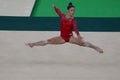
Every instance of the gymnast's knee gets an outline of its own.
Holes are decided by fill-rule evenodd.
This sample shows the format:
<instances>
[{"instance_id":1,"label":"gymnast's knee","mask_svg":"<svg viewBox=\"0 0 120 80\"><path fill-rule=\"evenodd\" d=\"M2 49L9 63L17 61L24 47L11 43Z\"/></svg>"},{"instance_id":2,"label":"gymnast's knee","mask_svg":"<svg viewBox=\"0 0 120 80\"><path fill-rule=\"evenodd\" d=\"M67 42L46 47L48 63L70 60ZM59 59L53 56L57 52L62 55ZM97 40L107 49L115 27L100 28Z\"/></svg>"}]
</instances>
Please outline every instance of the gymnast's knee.
<instances>
[{"instance_id":1,"label":"gymnast's knee","mask_svg":"<svg viewBox=\"0 0 120 80\"><path fill-rule=\"evenodd\" d=\"M91 44L88 42L84 42L83 45L85 47L89 47Z\"/></svg>"}]
</instances>

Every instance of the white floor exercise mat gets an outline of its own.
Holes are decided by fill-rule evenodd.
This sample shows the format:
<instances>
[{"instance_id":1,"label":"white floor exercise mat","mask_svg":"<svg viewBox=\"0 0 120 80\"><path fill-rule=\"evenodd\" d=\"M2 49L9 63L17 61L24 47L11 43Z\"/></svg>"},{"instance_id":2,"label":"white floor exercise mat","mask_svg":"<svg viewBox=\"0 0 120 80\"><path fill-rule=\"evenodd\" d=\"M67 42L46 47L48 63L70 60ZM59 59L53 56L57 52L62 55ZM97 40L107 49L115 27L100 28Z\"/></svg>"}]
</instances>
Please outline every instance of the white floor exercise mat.
<instances>
[{"instance_id":1,"label":"white floor exercise mat","mask_svg":"<svg viewBox=\"0 0 120 80\"><path fill-rule=\"evenodd\" d=\"M53 31L55 32L45 31L47 32L39 31L40 32L31 31L25 32L27 31L0 31L0 80L120 80L120 75L119 77L120 71L120 36L119 38L120 33L118 32L82 32L81 34L84 38L86 40L99 46L104 49L104 54L100 54L95 51L91 49L67 43L62 45L49 45L42 47L35 47L31 48L27 46L25 46L25 43L32 42L36 42L36 41L48 39L52 37L60 35L59 34L59 32Z\"/></svg>"},{"instance_id":2,"label":"white floor exercise mat","mask_svg":"<svg viewBox=\"0 0 120 80\"><path fill-rule=\"evenodd\" d=\"M33 6L34 6L35 0L0 0L0 16L30 16Z\"/></svg>"}]
</instances>

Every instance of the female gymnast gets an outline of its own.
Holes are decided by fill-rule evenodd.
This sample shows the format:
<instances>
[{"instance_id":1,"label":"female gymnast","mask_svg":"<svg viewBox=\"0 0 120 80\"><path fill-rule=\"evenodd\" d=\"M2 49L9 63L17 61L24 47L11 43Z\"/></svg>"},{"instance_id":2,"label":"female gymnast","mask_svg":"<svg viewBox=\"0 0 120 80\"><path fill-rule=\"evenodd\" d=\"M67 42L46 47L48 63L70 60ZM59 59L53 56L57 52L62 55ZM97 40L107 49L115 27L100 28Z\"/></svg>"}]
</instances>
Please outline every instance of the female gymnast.
<instances>
[{"instance_id":1,"label":"female gymnast","mask_svg":"<svg viewBox=\"0 0 120 80\"><path fill-rule=\"evenodd\" d=\"M93 49L100 53L103 53L103 50L100 48L88 42L85 42L81 36L78 30L77 23L74 17L73 17L75 9L75 8L71 2L70 2L67 8L67 14L63 14L57 7L53 5L53 7L56 12L59 16L61 20L60 25L60 36L51 38L51 39L41 41L32 43L28 43L27 45L32 48L32 47L37 46L44 46L48 44L63 44L67 42L81 46L86 47L92 48ZM74 30L77 36L78 37L74 37L72 31L73 30Z\"/></svg>"}]
</instances>

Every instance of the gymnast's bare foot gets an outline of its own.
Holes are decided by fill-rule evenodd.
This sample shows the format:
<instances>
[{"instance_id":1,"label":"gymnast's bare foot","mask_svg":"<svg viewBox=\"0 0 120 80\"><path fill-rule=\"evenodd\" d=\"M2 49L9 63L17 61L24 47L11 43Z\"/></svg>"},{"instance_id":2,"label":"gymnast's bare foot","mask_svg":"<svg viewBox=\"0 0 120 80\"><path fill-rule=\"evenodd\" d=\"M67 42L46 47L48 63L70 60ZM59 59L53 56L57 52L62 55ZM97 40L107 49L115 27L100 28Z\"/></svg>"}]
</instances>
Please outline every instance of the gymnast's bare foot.
<instances>
[{"instance_id":1,"label":"gymnast's bare foot","mask_svg":"<svg viewBox=\"0 0 120 80\"><path fill-rule=\"evenodd\" d=\"M103 53L104 52L101 48L97 47L96 46L95 50L100 53Z\"/></svg>"},{"instance_id":2,"label":"gymnast's bare foot","mask_svg":"<svg viewBox=\"0 0 120 80\"><path fill-rule=\"evenodd\" d=\"M34 48L34 43L28 43L24 45L28 46L32 48L33 46Z\"/></svg>"}]
</instances>

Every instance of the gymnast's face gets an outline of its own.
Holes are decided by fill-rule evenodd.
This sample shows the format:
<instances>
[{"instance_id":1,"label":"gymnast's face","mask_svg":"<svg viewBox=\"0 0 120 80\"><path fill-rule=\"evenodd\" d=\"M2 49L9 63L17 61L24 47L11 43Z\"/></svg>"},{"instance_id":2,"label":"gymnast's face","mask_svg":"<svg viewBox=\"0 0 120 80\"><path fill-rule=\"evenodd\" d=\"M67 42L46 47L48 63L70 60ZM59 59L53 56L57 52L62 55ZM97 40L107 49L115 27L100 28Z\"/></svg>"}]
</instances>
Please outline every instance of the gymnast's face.
<instances>
[{"instance_id":1,"label":"gymnast's face","mask_svg":"<svg viewBox=\"0 0 120 80\"><path fill-rule=\"evenodd\" d=\"M72 7L68 9L68 14L71 16L73 16L75 11L75 9L76 8Z\"/></svg>"}]
</instances>

